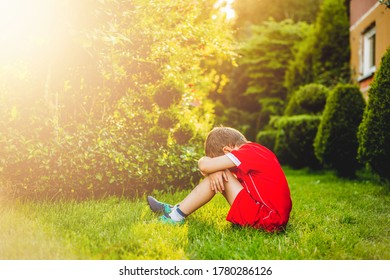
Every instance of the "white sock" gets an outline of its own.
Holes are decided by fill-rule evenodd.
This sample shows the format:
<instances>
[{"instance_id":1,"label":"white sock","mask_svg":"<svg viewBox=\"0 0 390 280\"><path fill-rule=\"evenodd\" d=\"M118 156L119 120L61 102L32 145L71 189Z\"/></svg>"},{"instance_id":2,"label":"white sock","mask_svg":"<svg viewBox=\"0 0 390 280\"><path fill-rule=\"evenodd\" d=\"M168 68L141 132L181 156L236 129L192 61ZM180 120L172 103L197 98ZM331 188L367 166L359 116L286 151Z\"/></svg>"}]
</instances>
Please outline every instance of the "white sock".
<instances>
[{"instance_id":1,"label":"white sock","mask_svg":"<svg viewBox=\"0 0 390 280\"><path fill-rule=\"evenodd\" d=\"M183 220L186 216L177 206L175 206L172 211L169 215L172 220L176 222L179 222Z\"/></svg>"}]
</instances>

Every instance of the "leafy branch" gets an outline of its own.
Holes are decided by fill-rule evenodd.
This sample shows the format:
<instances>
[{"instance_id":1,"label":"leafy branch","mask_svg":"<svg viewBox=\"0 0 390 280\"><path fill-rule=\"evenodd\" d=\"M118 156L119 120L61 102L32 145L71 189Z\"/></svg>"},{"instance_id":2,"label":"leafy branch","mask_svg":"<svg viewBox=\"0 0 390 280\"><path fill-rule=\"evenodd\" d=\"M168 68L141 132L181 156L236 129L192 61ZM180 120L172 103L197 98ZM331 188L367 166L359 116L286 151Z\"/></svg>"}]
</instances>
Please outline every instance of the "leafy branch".
<instances>
[{"instance_id":1,"label":"leafy branch","mask_svg":"<svg viewBox=\"0 0 390 280\"><path fill-rule=\"evenodd\" d=\"M380 4L386 5L388 9L389 7L390 9L390 0L378 0Z\"/></svg>"}]
</instances>

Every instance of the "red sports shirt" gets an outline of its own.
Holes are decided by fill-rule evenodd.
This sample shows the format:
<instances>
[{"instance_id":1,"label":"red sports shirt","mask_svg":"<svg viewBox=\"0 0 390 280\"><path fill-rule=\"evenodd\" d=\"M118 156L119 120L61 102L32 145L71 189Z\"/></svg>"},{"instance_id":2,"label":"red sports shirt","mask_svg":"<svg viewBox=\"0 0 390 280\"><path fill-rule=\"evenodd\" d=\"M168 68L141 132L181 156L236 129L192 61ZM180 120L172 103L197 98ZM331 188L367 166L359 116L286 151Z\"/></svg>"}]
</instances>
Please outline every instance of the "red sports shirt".
<instances>
[{"instance_id":1,"label":"red sports shirt","mask_svg":"<svg viewBox=\"0 0 390 280\"><path fill-rule=\"evenodd\" d=\"M274 153L263 146L256 143L249 142L241 146L238 150L234 150L226 155L232 160L236 167L233 171L237 178L246 190L255 201L263 204L271 210L277 212L281 218L283 223L287 223L292 207L290 192L286 178L282 169Z\"/></svg>"}]
</instances>

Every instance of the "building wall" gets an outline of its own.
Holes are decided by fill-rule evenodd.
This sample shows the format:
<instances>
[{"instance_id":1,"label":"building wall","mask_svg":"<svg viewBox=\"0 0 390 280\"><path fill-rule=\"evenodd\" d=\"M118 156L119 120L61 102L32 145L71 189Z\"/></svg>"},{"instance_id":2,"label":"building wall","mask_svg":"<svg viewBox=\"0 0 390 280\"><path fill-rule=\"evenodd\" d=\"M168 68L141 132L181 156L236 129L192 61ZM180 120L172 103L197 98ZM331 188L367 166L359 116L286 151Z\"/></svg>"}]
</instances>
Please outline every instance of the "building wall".
<instances>
[{"instance_id":1,"label":"building wall","mask_svg":"<svg viewBox=\"0 0 390 280\"><path fill-rule=\"evenodd\" d=\"M390 46L390 10L384 5L380 5L377 0L351 0L350 11L350 23L351 21L350 32L351 60L352 76L353 80L358 82L364 94L368 89L373 77L362 77L360 65L361 64L362 40L362 36L369 26L375 25L376 32L375 55L375 64L377 69L379 68L380 62L383 55Z\"/></svg>"},{"instance_id":2,"label":"building wall","mask_svg":"<svg viewBox=\"0 0 390 280\"><path fill-rule=\"evenodd\" d=\"M351 0L350 3L350 24L351 26L361 18L366 12L378 2L377 0Z\"/></svg>"}]
</instances>

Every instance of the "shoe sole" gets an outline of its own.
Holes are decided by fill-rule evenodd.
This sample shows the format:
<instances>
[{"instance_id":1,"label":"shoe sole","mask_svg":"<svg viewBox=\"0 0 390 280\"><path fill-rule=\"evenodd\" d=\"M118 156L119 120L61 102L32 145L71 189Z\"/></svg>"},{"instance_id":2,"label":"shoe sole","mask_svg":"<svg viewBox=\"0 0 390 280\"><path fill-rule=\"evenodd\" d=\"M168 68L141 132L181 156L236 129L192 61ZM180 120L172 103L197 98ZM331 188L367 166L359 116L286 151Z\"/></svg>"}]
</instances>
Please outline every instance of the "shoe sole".
<instances>
[{"instance_id":1,"label":"shoe sole","mask_svg":"<svg viewBox=\"0 0 390 280\"><path fill-rule=\"evenodd\" d=\"M176 226L180 226L184 224L185 222L185 220L179 221L181 222L176 222L174 221L170 218L165 215L164 215L159 218L159 221L165 224Z\"/></svg>"},{"instance_id":2,"label":"shoe sole","mask_svg":"<svg viewBox=\"0 0 390 280\"><path fill-rule=\"evenodd\" d=\"M148 204L151 210L156 213L165 214L165 210L163 204L157 200L153 197L152 196L148 196L147 199Z\"/></svg>"}]
</instances>

